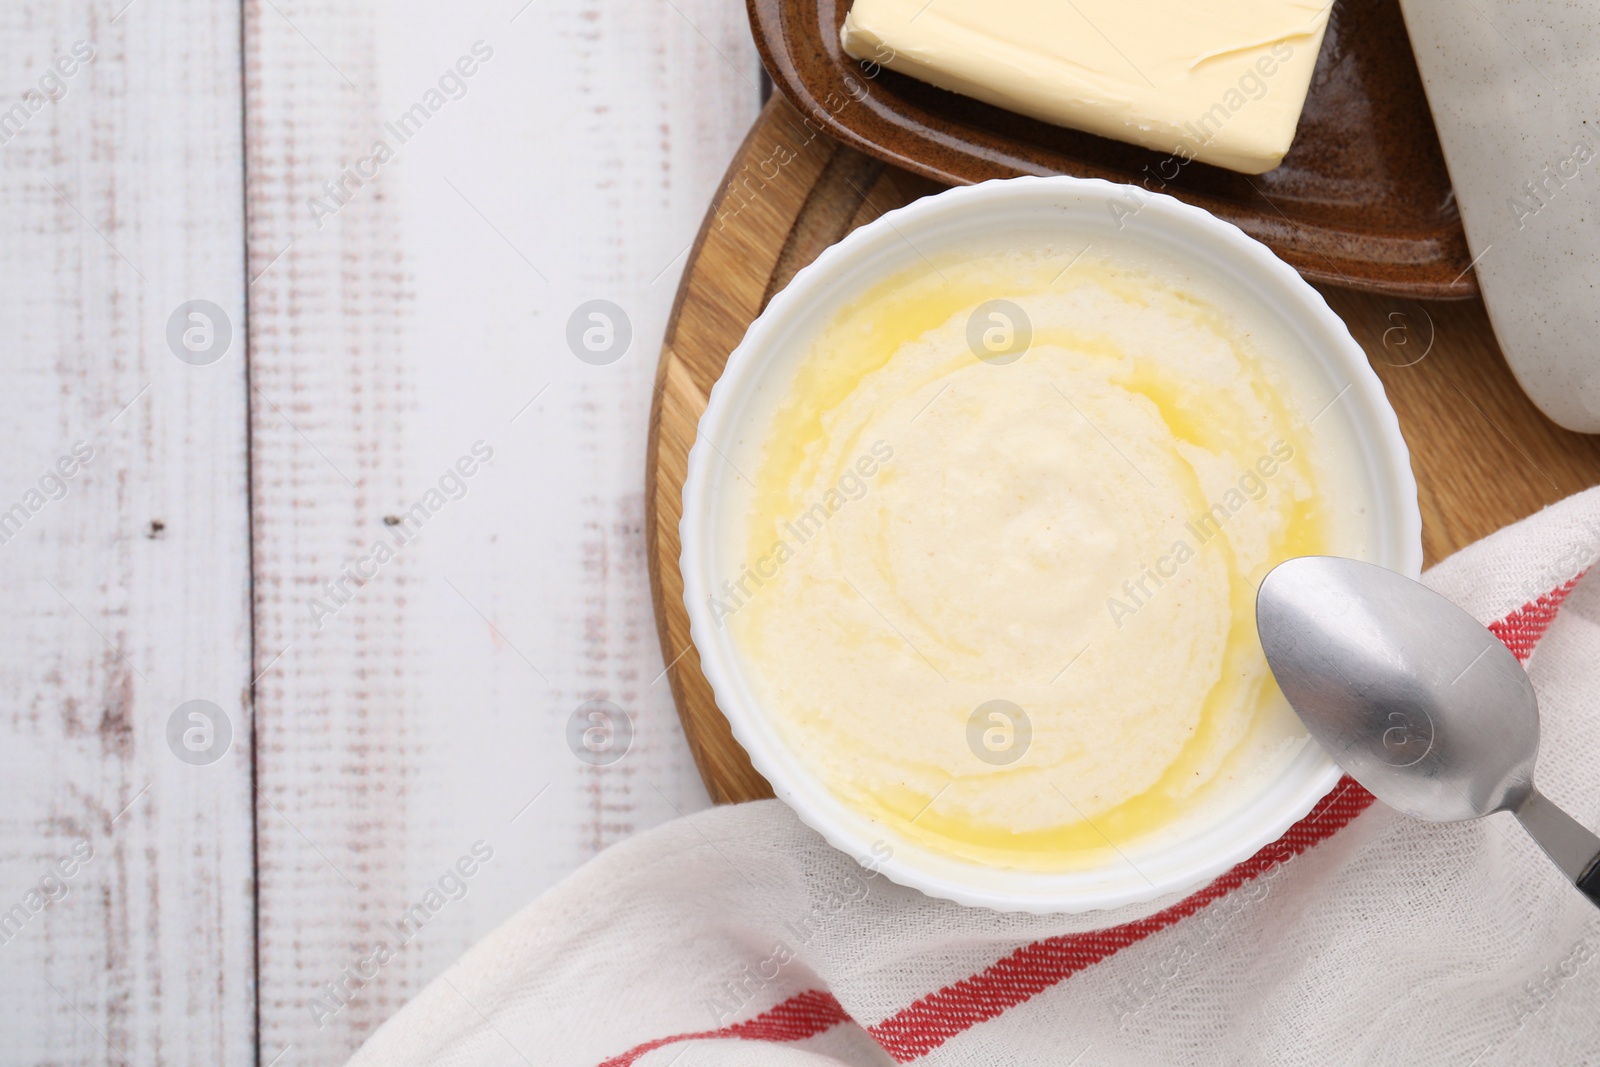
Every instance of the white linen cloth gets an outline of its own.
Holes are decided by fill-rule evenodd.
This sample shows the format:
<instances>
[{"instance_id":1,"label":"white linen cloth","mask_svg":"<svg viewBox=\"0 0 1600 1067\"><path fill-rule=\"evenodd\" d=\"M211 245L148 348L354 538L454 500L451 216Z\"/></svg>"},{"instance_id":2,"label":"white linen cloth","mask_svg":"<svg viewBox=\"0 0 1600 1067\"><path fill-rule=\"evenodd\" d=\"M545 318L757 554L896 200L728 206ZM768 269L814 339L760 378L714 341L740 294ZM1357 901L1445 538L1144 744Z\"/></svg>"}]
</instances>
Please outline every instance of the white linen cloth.
<instances>
[{"instance_id":1,"label":"white linen cloth","mask_svg":"<svg viewBox=\"0 0 1600 1067\"><path fill-rule=\"evenodd\" d=\"M375 1033L351 1062L355 1067L543 1065L809 1067L906 1063L995 1065L1342 1064L1468 1065L1600 1063L1600 911L1568 884L1508 814L1451 826L1417 822L1384 807L1348 779L1281 841L1201 891L1105 913L1047 916L999 914L922 896L832 849L777 800L719 808L665 825L610 848L495 930ZM1485 621L1526 663L1542 701L1541 789L1589 827L1600 827L1600 578L1580 578L1600 555L1600 487L1499 532L1432 568L1425 581Z\"/></svg>"}]
</instances>

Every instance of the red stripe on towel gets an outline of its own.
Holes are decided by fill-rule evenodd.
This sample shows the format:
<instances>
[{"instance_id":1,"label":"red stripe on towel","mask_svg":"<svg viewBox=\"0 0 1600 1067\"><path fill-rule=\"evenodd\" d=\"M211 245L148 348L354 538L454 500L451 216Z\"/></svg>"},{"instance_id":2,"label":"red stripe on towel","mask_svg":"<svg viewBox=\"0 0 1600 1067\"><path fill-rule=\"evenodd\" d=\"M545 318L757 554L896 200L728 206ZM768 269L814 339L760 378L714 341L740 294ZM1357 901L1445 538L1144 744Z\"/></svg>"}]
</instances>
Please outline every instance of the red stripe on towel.
<instances>
[{"instance_id":1,"label":"red stripe on towel","mask_svg":"<svg viewBox=\"0 0 1600 1067\"><path fill-rule=\"evenodd\" d=\"M641 1056L657 1048L685 1041L705 1039L735 1039L778 1042L793 1042L817 1035L850 1018L832 994L817 990L811 990L789 998L770 1010L750 1020L715 1030L682 1034L643 1043L614 1058L604 1061L599 1067L629 1067Z\"/></svg>"},{"instance_id":2,"label":"red stripe on towel","mask_svg":"<svg viewBox=\"0 0 1600 1067\"><path fill-rule=\"evenodd\" d=\"M1090 933L1065 935L1028 944L979 973L922 998L867 1030L900 1064L925 1055L959 1033L991 1018L1213 903L1235 889L1328 838L1367 808L1375 798L1347 776L1306 816L1279 839L1186 899L1145 919Z\"/></svg>"},{"instance_id":3,"label":"red stripe on towel","mask_svg":"<svg viewBox=\"0 0 1600 1067\"><path fill-rule=\"evenodd\" d=\"M1585 570L1562 585L1528 602L1502 619L1489 624L1487 628L1506 645L1520 661L1526 662L1538 642L1545 634L1567 597L1588 571Z\"/></svg>"}]
</instances>

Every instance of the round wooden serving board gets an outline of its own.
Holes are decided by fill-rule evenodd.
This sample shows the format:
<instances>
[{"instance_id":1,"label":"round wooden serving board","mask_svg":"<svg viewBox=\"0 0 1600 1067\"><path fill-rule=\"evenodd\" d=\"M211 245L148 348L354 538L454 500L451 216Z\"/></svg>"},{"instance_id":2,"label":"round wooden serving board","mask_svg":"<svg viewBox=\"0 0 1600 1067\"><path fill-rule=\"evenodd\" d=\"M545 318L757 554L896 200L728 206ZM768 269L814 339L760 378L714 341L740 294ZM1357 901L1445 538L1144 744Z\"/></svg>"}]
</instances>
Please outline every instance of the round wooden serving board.
<instances>
[{"instance_id":1,"label":"round wooden serving board","mask_svg":"<svg viewBox=\"0 0 1600 1067\"><path fill-rule=\"evenodd\" d=\"M653 398L647 470L647 529L654 600L664 657L681 721L712 800L727 803L772 796L768 783L751 766L715 702L690 639L679 568L678 527L687 457L711 388L750 323L796 272L859 225L943 187L833 142L780 97L772 97L735 158L690 254L666 333ZM1518 388L1495 342L1480 300L1425 303L1320 286L1366 352L1400 418L1420 490L1425 560L1429 564L1506 524L1600 481L1600 438L1566 432L1544 418Z\"/></svg>"}]
</instances>

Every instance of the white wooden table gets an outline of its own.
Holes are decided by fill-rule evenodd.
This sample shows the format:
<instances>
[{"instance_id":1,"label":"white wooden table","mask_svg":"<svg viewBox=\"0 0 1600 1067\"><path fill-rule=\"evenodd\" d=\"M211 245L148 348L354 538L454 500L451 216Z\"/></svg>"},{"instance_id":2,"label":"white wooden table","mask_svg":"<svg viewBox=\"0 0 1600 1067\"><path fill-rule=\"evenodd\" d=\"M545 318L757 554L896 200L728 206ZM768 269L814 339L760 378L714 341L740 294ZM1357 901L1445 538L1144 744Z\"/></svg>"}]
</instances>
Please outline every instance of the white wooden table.
<instances>
[{"instance_id":1,"label":"white wooden table","mask_svg":"<svg viewBox=\"0 0 1600 1067\"><path fill-rule=\"evenodd\" d=\"M758 107L758 67L739 0L246 1L67 0L0 7L0 578L5 596L0 693L0 1064L334 1064L475 940L605 845L707 802L677 727L652 621L642 532L645 431L657 347L686 252L708 200ZM568 718L588 700L611 700L632 718L633 746L616 764L587 766L568 747ZM588 300L610 300L627 318L591 319L568 320Z\"/></svg>"}]
</instances>

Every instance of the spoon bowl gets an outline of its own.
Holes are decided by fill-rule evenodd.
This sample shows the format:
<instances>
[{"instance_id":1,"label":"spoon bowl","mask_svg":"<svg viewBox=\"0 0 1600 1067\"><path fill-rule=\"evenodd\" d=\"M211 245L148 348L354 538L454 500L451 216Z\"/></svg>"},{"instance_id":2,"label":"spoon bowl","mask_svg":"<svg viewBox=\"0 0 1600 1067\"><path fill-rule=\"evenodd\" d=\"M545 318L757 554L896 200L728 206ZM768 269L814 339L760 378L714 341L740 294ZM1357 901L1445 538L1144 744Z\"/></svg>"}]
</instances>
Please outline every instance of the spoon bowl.
<instances>
[{"instance_id":1,"label":"spoon bowl","mask_svg":"<svg viewBox=\"0 0 1600 1067\"><path fill-rule=\"evenodd\" d=\"M1501 811L1512 811L1567 876L1600 905L1600 839L1541 795L1533 783L1540 731L1537 698L1525 670L1503 643L1468 613L1416 581L1369 563L1335 557L1301 557L1282 563L1265 577L1257 597L1257 622L1262 646L1278 684L1311 735L1344 770L1382 801L1415 818L1445 823L1473 819Z\"/></svg>"}]
</instances>

